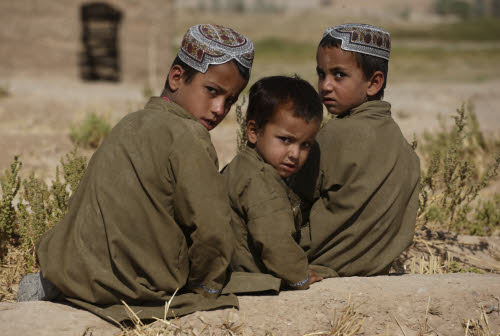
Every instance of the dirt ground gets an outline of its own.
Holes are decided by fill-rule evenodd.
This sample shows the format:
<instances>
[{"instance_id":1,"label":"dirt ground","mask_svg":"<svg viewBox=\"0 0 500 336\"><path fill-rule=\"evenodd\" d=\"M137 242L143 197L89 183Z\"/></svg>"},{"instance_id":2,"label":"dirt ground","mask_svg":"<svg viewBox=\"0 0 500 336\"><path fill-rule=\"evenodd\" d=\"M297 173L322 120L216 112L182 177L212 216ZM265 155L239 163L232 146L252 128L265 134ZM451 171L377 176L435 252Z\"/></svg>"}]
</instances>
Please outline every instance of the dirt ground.
<instances>
[{"instance_id":1,"label":"dirt ground","mask_svg":"<svg viewBox=\"0 0 500 336\"><path fill-rule=\"evenodd\" d=\"M447 336L466 335L464 325L476 323L487 320L490 333L478 334L479 330L470 328L467 335L478 335L493 336L500 332L500 275L454 274L432 275L411 275L407 274L366 278L359 277L328 279L312 285L308 291L286 291L278 295L250 296L239 296L240 310L228 309L206 312L198 312L172 321L186 333L179 332L174 335L246 335L290 336L309 335L350 335L356 325L363 323L357 335ZM59 304L46 302L26 302L22 303L0 303L0 321L2 336L29 335L78 336L91 334L95 336L116 335L120 330L87 312ZM333 334L328 333L342 321L351 323L353 328L346 329L345 333ZM165 325L160 322L156 322L156 331ZM31 317L29 323L21 323L27 316ZM157 335L152 332L144 335Z\"/></svg>"}]
</instances>

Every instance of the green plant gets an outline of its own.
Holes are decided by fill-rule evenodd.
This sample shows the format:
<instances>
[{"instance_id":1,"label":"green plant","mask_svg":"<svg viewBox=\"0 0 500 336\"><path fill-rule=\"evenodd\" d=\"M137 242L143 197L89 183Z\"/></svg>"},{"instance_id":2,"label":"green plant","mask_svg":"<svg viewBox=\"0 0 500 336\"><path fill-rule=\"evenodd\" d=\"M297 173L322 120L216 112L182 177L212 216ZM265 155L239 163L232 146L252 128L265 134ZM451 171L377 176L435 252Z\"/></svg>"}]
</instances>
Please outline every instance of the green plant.
<instances>
[{"instance_id":1,"label":"green plant","mask_svg":"<svg viewBox=\"0 0 500 336\"><path fill-rule=\"evenodd\" d=\"M70 136L73 142L77 145L86 147L97 148L108 133L111 129L109 122L103 117L98 115L94 112L93 112L86 115L86 116L82 121L75 125L71 127L71 131Z\"/></svg>"},{"instance_id":2,"label":"green plant","mask_svg":"<svg viewBox=\"0 0 500 336\"><path fill-rule=\"evenodd\" d=\"M455 116L455 127L450 131L443 131L431 136L424 137L424 143L421 147L424 159L431 156L427 170L422 172L420 196L420 204L418 212L419 225L432 225L460 232L474 232L472 228L483 223L491 217L491 211L477 208L475 218L473 203L478 196L479 191L485 188L497 175L497 171L500 164L500 152L496 145L492 148L487 143L479 128L475 116L469 107L469 116L469 124L467 120L464 105L456 111L459 116ZM487 164L483 157L491 157L491 150L496 150L494 161ZM489 166L484 173L476 168L475 162ZM475 156L480 150L483 155L479 158ZM498 223L493 223L493 226L498 226ZM482 217L478 213L485 213Z\"/></svg>"},{"instance_id":3,"label":"green plant","mask_svg":"<svg viewBox=\"0 0 500 336\"><path fill-rule=\"evenodd\" d=\"M458 231L469 235L486 236L494 235L495 231L500 229L500 194L495 194L494 199L492 200L480 200L476 206L471 219L460 222L458 222L456 226Z\"/></svg>"},{"instance_id":4,"label":"green plant","mask_svg":"<svg viewBox=\"0 0 500 336\"><path fill-rule=\"evenodd\" d=\"M0 233L2 240L2 250L6 250L7 245L21 246L25 260L27 270L31 270L36 265L35 249L37 242L44 233L52 227L66 214L71 193L75 192L86 168L87 161L85 157L77 155L77 148L61 159L62 176L60 166L56 167L56 176L50 187L33 173L26 179L22 179L19 175L22 164L17 155L10 167L1 178L2 193L0 219ZM16 205L14 205L16 196L20 196ZM4 254L0 254L1 259Z\"/></svg>"},{"instance_id":5,"label":"green plant","mask_svg":"<svg viewBox=\"0 0 500 336\"><path fill-rule=\"evenodd\" d=\"M0 183L2 194L0 201L0 261L1 261L5 252L7 243L12 239L15 232L16 209L14 207L13 202L21 186L21 179L19 176L19 172L23 164L19 160L19 156L15 156L13 161L10 166L10 170L5 170L5 175L0 178Z\"/></svg>"},{"instance_id":6,"label":"green plant","mask_svg":"<svg viewBox=\"0 0 500 336\"><path fill-rule=\"evenodd\" d=\"M237 132L237 152L239 152L244 149L248 140L247 136L246 127L246 117L243 111L243 107L247 99L243 96L241 100L236 106L235 110L236 116L236 120L238 125Z\"/></svg>"},{"instance_id":7,"label":"green plant","mask_svg":"<svg viewBox=\"0 0 500 336\"><path fill-rule=\"evenodd\" d=\"M446 15L451 14L456 15L463 19L466 19L472 15L473 8L468 2L460 0L436 0L436 12L441 15Z\"/></svg>"},{"instance_id":8,"label":"green plant","mask_svg":"<svg viewBox=\"0 0 500 336\"><path fill-rule=\"evenodd\" d=\"M9 86L7 85L4 85L0 86L0 98L4 98L9 96L10 94Z\"/></svg>"}]
</instances>

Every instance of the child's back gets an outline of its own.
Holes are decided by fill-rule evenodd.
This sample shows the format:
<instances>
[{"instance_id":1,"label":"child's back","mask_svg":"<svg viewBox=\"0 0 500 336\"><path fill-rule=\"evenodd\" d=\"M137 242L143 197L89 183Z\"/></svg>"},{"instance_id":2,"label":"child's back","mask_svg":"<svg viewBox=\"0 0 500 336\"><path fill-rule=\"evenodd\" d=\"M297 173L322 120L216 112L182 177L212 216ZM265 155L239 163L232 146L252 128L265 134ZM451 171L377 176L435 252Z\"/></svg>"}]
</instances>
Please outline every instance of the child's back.
<instances>
[{"instance_id":1,"label":"child's back","mask_svg":"<svg viewBox=\"0 0 500 336\"><path fill-rule=\"evenodd\" d=\"M310 212L310 232L303 235L301 245L305 248L312 263L329 267L337 272L340 276L359 275L371 275L384 273L391 264L412 242L418 201L419 160L390 114L390 104L383 101L371 101L363 104L343 118L330 120L319 132L317 139L321 153L316 198Z\"/></svg>"},{"instance_id":2,"label":"child's back","mask_svg":"<svg viewBox=\"0 0 500 336\"><path fill-rule=\"evenodd\" d=\"M71 200L68 212L62 220L42 238L37 250L41 272L37 283L29 278L20 284L19 300L52 300L54 295L45 295L45 289L55 285L62 297L108 320L120 321L130 319L121 302L127 303L142 320L164 317L164 304L174 296L169 314L179 316L196 311L238 306L235 296L219 295L224 285L233 247L226 190L218 171L217 157L208 132L222 121L248 82L253 56L253 45L248 39L228 28L216 25L197 25L190 28L184 37L180 50L170 69L162 96L151 98L144 109L126 116L113 129L91 159L81 183Z\"/></svg>"},{"instance_id":3,"label":"child's back","mask_svg":"<svg viewBox=\"0 0 500 336\"><path fill-rule=\"evenodd\" d=\"M130 114L115 126L90 161L80 187L72 198L69 212L57 226L46 235L39 245L38 253L44 274L68 297L96 304L107 304L116 302L116 298L136 296L144 300L162 300L165 293L171 293L186 284L185 275L189 273L189 281L193 284L211 274L223 274L225 265L218 258L230 260L231 244L231 235L226 232L226 226L221 224L228 215L222 182L217 177L217 157L208 133L196 119L176 104L157 97L151 99L144 110ZM197 238L189 249L183 235L190 231L196 231ZM188 248L192 258L197 261L191 271L187 254ZM214 245L215 249L208 249L204 246L197 246L198 241ZM92 287L82 287L80 283L92 283ZM51 277L62 271L65 277ZM196 217L204 217L202 225ZM202 283L217 288L213 283ZM73 246L69 250L64 246Z\"/></svg>"},{"instance_id":4,"label":"child's back","mask_svg":"<svg viewBox=\"0 0 500 336\"><path fill-rule=\"evenodd\" d=\"M318 136L319 150L311 155L309 163L296 179L295 187L298 193L310 202L309 229L303 231L301 244L306 251L311 264L329 267L341 276L364 275L373 275L387 272L392 262L412 243L418 203L419 160L391 116L390 104L381 100L386 83L390 48L390 35L380 28L358 24L348 24L327 29L317 49L318 90L328 111L338 116L323 127Z\"/></svg>"}]
</instances>

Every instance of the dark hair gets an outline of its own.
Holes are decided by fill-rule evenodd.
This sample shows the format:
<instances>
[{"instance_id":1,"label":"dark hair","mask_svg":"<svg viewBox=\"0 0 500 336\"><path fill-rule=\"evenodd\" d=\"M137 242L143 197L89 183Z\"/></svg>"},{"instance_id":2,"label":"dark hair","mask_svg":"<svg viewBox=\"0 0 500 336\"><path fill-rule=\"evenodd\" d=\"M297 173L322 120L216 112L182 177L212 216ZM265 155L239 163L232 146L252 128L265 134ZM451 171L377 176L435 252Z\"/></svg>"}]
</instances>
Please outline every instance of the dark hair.
<instances>
[{"instance_id":1,"label":"dark hair","mask_svg":"<svg viewBox=\"0 0 500 336\"><path fill-rule=\"evenodd\" d=\"M323 118L323 107L319 96L314 88L306 81L295 75L294 77L280 76L275 76L265 77L254 83L250 89L246 120L247 124L250 120L254 120L258 129L262 129L271 118L278 107L289 103L293 104L294 115L303 118L308 122L314 118L321 122Z\"/></svg>"},{"instance_id":2,"label":"dark hair","mask_svg":"<svg viewBox=\"0 0 500 336\"><path fill-rule=\"evenodd\" d=\"M199 73L199 71L193 68L180 59L177 55L171 66L171 68L176 65L181 66L184 70L183 77L185 82L189 84L197 73ZM230 61L232 61L236 66L239 72L244 79L248 81L250 77L250 69L245 67L235 60L234 59ZM164 89L168 89L168 74L165 82Z\"/></svg>"},{"instance_id":3,"label":"dark hair","mask_svg":"<svg viewBox=\"0 0 500 336\"><path fill-rule=\"evenodd\" d=\"M352 52L355 57L357 65L361 68L367 80L377 71L381 71L384 76L384 82L381 88L377 94L373 96L372 100L379 100L383 98L384 94L384 90L386 86L387 81L388 69L388 60L382 58L369 55L357 52ZM342 40L335 38L330 35L327 35L320 41L319 46L322 47L335 47L340 48L341 46Z\"/></svg>"}]
</instances>

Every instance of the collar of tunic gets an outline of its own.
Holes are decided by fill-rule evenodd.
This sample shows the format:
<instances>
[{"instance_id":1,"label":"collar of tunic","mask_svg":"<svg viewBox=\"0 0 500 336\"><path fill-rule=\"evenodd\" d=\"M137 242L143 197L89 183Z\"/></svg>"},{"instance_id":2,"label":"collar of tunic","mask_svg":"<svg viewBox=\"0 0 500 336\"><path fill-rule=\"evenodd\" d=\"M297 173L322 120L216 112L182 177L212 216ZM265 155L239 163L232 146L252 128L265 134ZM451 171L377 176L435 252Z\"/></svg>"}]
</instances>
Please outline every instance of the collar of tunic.
<instances>
[{"instance_id":1,"label":"collar of tunic","mask_svg":"<svg viewBox=\"0 0 500 336\"><path fill-rule=\"evenodd\" d=\"M192 115L175 102L166 100L161 97L151 97L145 107L145 109L160 109L170 113L172 113L180 117L197 121L197 119Z\"/></svg>"},{"instance_id":2,"label":"collar of tunic","mask_svg":"<svg viewBox=\"0 0 500 336\"><path fill-rule=\"evenodd\" d=\"M366 115L366 114L382 116L391 116L391 106L389 102L378 100L368 101L352 109L347 111L343 114L339 115L338 118L346 118L351 117L355 115L362 115L360 114Z\"/></svg>"}]
</instances>

